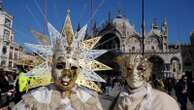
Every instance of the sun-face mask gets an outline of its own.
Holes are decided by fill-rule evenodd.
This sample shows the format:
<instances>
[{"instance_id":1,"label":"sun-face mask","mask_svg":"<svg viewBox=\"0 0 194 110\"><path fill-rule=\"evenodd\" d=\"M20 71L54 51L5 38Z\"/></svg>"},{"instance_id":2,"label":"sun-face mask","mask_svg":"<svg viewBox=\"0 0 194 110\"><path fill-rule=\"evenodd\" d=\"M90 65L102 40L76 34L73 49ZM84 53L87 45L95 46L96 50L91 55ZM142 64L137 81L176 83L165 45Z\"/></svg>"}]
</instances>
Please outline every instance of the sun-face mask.
<instances>
[{"instance_id":1,"label":"sun-face mask","mask_svg":"<svg viewBox=\"0 0 194 110\"><path fill-rule=\"evenodd\" d=\"M96 72L97 71L111 70L111 68L104 64L96 60L96 58L107 52L107 50L93 49L97 43L101 38L101 36L91 38L91 39L84 40L87 28L87 24L77 32L73 33L73 28L71 22L69 11L68 10L68 14L65 20L61 33L60 33L56 30L52 24L48 23L48 29L50 36L50 44L46 45L32 44L27 43L26 45L34 51L38 53L45 61L42 65L38 66L34 69L32 73L34 74L41 75L42 71L43 70L49 75L45 75L48 76L52 74L53 81L49 80L50 82L48 83L54 82L54 83L57 87L63 91L71 91L72 89L75 85L89 88L98 92L102 91L101 90L95 82L105 82L105 80L99 76ZM66 94L67 93L68 94L72 92L63 92ZM42 75L41 78L45 79L47 78L43 78Z\"/></svg>"},{"instance_id":2,"label":"sun-face mask","mask_svg":"<svg viewBox=\"0 0 194 110\"><path fill-rule=\"evenodd\" d=\"M78 69L77 67L70 64L69 65L68 67L67 65L67 61L65 60L67 60L65 56L60 52L58 54L57 52L54 56L53 63L54 61L52 68L52 74L55 85L60 89L64 91L68 91L72 89L74 87L76 80L78 76Z\"/></svg>"},{"instance_id":3,"label":"sun-face mask","mask_svg":"<svg viewBox=\"0 0 194 110\"><path fill-rule=\"evenodd\" d=\"M122 75L126 81L129 87L133 89L134 88L138 88L144 85L146 81L147 82L150 78L151 70L152 67L150 62L145 58L141 55L132 55L128 56L122 56L122 59L120 59L120 62L123 62L119 64L122 66Z\"/></svg>"}]
</instances>

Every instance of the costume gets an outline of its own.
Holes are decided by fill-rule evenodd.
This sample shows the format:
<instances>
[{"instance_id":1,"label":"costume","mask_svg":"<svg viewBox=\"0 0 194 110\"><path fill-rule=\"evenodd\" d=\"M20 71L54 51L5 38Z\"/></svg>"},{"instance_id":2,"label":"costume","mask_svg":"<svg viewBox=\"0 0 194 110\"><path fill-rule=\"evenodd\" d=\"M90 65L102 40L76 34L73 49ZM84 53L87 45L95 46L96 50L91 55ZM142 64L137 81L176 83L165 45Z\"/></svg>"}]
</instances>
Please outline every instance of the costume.
<instances>
[{"instance_id":1,"label":"costume","mask_svg":"<svg viewBox=\"0 0 194 110\"><path fill-rule=\"evenodd\" d=\"M194 79L193 81L189 81L188 84L188 97L190 100L190 101L192 104L193 110L194 108L194 93L193 95L194 91Z\"/></svg>"},{"instance_id":2,"label":"costume","mask_svg":"<svg viewBox=\"0 0 194 110\"><path fill-rule=\"evenodd\" d=\"M41 87L38 89L34 90L23 96L23 100L18 103L12 110L26 110L30 109L35 110L102 110L100 102L98 98L98 94L95 91L99 92L100 90L96 84L92 81L101 82L106 82L102 78L95 73L95 71L106 70L112 69L111 68L95 60L99 56L105 53L107 50L91 50L100 39L102 37L95 37L91 39L85 40L84 39L87 27L87 25L85 26L79 31L74 34L73 29L71 23L69 12L68 12L61 34L48 22L48 28L50 36L51 41L49 45L44 45L49 42L45 42L40 45L36 44L25 44L29 47L43 58L45 61L26 74L30 77L35 77L35 80L31 86L32 87L39 85L48 85L44 82L53 83L45 87ZM52 82L48 79L52 78ZM39 79L38 82L36 79Z\"/></svg>"},{"instance_id":3,"label":"costume","mask_svg":"<svg viewBox=\"0 0 194 110\"><path fill-rule=\"evenodd\" d=\"M62 98L60 91L55 88L55 87L50 88L44 87L39 88L36 90L32 91L27 94L23 96L23 100L18 103L13 109L16 110L29 110L27 109L34 110L102 110L102 108L100 102L98 98L98 94L86 88L84 88L76 86L77 87L74 87L70 96L68 97L70 98L64 97L66 98Z\"/></svg>"},{"instance_id":4,"label":"costume","mask_svg":"<svg viewBox=\"0 0 194 110\"><path fill-rule=\"evenodd\" d=\"M177 100L180 104L181 106L181 110L187 110L187 106L188 92L188 87L187 76L182 76L182 77L176 85L176 90Z\"/></svg>"},{"instance_id":5,"label":"costume","mask_svg":"<svg viewBox=\"0 0 194 110\"><path fill-rule=\"evenodd\" d=\"M176 101L165 93L162 92L154 89L151 86L148 82L149 81L149 77L151 73L151 63L145 58L141 55L132 55L130 56L120 56L117 61L122 65L122 69L124 73L122 74L126 81L128 86L120 93L118 97L115 105L114 110L179 110L179 107ZM128 59L128 61L125 60Z\"/></svg>"}]
</instances>

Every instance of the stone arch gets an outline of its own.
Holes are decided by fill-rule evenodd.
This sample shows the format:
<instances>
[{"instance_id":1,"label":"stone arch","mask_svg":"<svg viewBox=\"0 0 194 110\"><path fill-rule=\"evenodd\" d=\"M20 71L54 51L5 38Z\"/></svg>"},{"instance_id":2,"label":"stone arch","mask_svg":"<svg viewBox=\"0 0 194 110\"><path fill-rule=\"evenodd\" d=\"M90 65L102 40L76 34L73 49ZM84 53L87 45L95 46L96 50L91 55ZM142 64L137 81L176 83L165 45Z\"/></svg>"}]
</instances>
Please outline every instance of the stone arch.
<instances>
[{"instance_id":1,"label":"stone arch","mask_svg":"<svg viewBox=\"0 0 194 110\"><path fill-rule=\"evenodd\" d=\"M6 66L6 61L4 60L1 61L1 66L4 66L2 67Z\"/></svg>"},{"instance_id":2,"label":"stone arch","mask_svg":"<svg viewBox=\"0 0 194 110\"><path fill-rule=\"evenodd\" d=\"M135 52L133 51L137 52L141 51L141 42L140 38L137 37L139 36L134 36L127 38L127 40L125 42L126 47L127 47L126 51L129 52Z\"/></svg>"},{"instance_id":3,"label":"stone arch","mask_svg":"<svg viewBox=\"0 0 194 110\"><path fill-rule=\"evenodd\" d=\"M145 47L147 50L150 50L150 51L157 51L158 50L161 49L161 43L160 43L160 40L159 37L155 35L151 35L145 38L144 44L145 43ZM153 50L153 49L155 49ZM153 48L154 47L154 48Z\"/></svg>"},{"instance_id":4,"label":"stone arch","mask_svg":"<svg viewBox=\"0 0 194 110\"><path fill-rule=\"evenodd\" d=\"M157 55L153 55L151 56L150 56L148 60L153 64L152 67L152 77L153 77L157 79L163 78L164 76L164 66L165 62L164 62L163 58Z\"/></svg>"},{"instance_id":5,"label":"stone arch","mask_svg":"<svg viewBox=\"0 0 194 110\"><path fill-rule=\"evenodd\" d=\"M121 33L120 35L119 31L115 30L113 31L108 31L102 34L101 33L102 38L100 40L97 44L96 48L102 49L115 50L120 50L121 46Z\"/></svg>"},{"instance_id":6,"label":"stone arch","mask_svg":"<svg viewBox=\"0 0 194 110\"><path fill-rule=\"evenodd\" d=\"M106 75L110 76L112 75L116 75L120 74L120 72L118 68L119 67L117 63L112 60L113 59L115 58L117 54L116 53L120 51L122 46L121 39L121 35L118 31L114 30L110 30L112 31L107 31L102 34L100 34L102 37L98 43L95 45L97 45L96 48L99 49L105 49L109 51L107 52L98 58L97 60L111 67L112 69L113 70L106 71L102 71L98 72L99 74L104 73L106 73L101 75Z\"/></svg>"},{"instance_id":7,"label":"stone arch","mask_svg":"<svg viewBox=\"0 0 194 110\"><path fill-rule=\"evenodd\" d=\"M178 60L176 61L180 62L180 59L174 56L173 56L170 61L171 62L174 60Z\"/></svg>"},{"instance_id":8,"label":"stone arch","mask_svg":"<svg viewBox=\"0 0 194 110\"><path fill-rule=\"evenodd\" d=\"M181 70L181 63L180 59L174 56L170 59L170 68L173 76L176 77L180 74Z\"/></svg>"}]
</instances>

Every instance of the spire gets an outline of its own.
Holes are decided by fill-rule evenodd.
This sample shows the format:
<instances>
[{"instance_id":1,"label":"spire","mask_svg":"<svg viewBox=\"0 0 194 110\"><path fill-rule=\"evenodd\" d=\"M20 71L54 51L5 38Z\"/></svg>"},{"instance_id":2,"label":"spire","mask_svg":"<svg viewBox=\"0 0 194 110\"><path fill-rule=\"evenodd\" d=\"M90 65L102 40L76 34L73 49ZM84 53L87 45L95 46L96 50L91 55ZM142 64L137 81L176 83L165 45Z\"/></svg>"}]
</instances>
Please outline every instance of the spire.
<instances>
[{"instance_id":1,"label":"spire","mask_svg":"<svg viewBox=\"0 0 194 110\"><path fill-rule=\"evenodd\" d=\"M71 14L70 13L70 9L67 9L67 15Z\"/></svg>"},{"instance_id":2,"label":"spire","mask_svg":"<svg viewBox=\"0 0 194 110\"><path fill-rule=\"evenodd\" d=\"M118 9L118 13L116 17L119 18L124 18L124 15L122 10L120 9Z\"/></svg>"},{"instance_id":3,"label":"spire","mask_svg":"<svg viewBox=\"0 0 194 110\"><path fill-rule=\"evenodd\" d=\"M161 25L161 31L162 37L163 41L162 39L163 43L163 51L169 50L168 49L168 31L167 18L165 17Z\"/></svg>"},{"instance_id":4,"label":"spire","mask_svg":"<svg viewBox=\"0 0 194 110\"><path fill-rule=\"evenodd\" d=\"M165 17L161 26L161 33L166 36L167 36L168 32L168 29L167 18Z\"/></svg>"},{"instance_id":5,"label":"spire","mask_svg":"<svg viewBox=\"0 0 194 110\"><path fill-rule=\"evenodd\" d=\"M77 32L81 29L80 24L81 23L78 23L77 28Z\"/></svg>"},{"instance_id":6,"label":"spire","mask_svg":"<svg viewBox=\"0 0 194 110\"><path fill-rule=\"evenodd\" d=\"M2 12L3 8L3 0L0 0L0 9Z\"/></svg>"},{"instance_id":7,"label":"spire","mask_svg":"<svg viewBox=\"0 0 194 110\"><path fill-rule=\"evenodd\" d=\"M93 25L93 34L96 35L98 30L97 31L96 20Z\"/></svg>"},{"instance_id":8,"label":"spire","mask_svg":"<svg viewBox=\"0 0 194 110\"><path fill-rule=\"evenodd\" d=\"M167 18L165 16L163 23L164 27L165 26L169 25L167 23Z\"/></svg>"}]
</instances>

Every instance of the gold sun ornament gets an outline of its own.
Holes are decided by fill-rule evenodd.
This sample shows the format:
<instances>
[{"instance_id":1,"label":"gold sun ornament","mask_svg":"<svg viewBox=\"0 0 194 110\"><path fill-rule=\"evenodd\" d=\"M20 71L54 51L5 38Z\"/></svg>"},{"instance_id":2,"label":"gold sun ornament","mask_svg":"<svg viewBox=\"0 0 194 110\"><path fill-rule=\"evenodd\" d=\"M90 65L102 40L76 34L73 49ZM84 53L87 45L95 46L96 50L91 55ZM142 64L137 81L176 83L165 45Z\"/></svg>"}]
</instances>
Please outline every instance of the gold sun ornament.
<instances>
[{"instance_id":1,"label":"gold sun ornament","mask_svg":"<svg viewBox=\"0 0 194 110\"><path fill-rule=\"evenodd\" d=\"M101 91L99 87L97 86L95 82L105 82L105 80L98 75L95 71L111 70L112 69L108 66L96 60L95 59L103 54L107 52L107 50L97 49L93 49L93 48L101 38L101 36L91 38L91 39L84 40L87 28L87 25L86 25L80 29L80 31L74 33L71 22L69 10L68 12L61 33L56 30L52 24L48 23L48 29L50 37L50 41L49 45L44 45L44 43L39 42L39 44L35 44L25 43L25 45L40 56L46 61L40 65L38 65L33 69L26 74L28 76L32 76L37 77L42 80L43 83L46 78L46 82L47 81L49 85L51 82L50 75L51 77L51 70L52 56L56 49L60 47L62 53L65 53L67 59L66 62L68 64L74 65L79 68L79 73L78 77L76 81L77 85L86 87L93 90L100 92ZM32 87L42 86L41 81L40 83L34 83ZM47 76L42 74L47 74L48 78L44 77ZM43 68L44 72L41 72ZM40 78L44 76L43 79ZM39 39L41 39L40 37L39 35ZM49 83L48 79L50 79Z\"/></svg>"}]
</instances>

